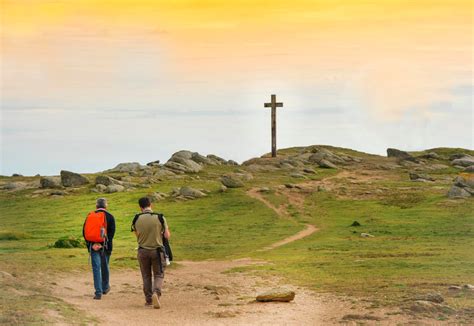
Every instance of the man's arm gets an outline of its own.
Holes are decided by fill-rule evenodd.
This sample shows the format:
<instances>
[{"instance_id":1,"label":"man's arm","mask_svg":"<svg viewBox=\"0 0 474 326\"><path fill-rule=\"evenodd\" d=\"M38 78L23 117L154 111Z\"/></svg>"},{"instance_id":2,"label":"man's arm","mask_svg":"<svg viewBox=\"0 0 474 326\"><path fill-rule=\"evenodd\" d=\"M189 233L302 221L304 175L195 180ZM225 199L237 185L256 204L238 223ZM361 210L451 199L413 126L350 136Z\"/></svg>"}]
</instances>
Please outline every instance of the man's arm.
<instances>
[{"instance_id":1,"label":"man's arm","mask_svg":"<svg viewBox=\"0 0 474 326\"><path fill-rule=\"evenodd\" d=\"M166 228L163 234L166 239L170 239L170 235L171 236L169 228Z\"/></svg>"},{"instance_id":2,"label":"man's arm","mask_svg":"<svg viewBox=\"0 0 474 326\"><path fill-rule=\"evenodd\" d=\"M116 228L115 224L115 220L112 214L107 214L107 235L110 240L112 240L114 236Z\"/></svg>"}]
</instances>

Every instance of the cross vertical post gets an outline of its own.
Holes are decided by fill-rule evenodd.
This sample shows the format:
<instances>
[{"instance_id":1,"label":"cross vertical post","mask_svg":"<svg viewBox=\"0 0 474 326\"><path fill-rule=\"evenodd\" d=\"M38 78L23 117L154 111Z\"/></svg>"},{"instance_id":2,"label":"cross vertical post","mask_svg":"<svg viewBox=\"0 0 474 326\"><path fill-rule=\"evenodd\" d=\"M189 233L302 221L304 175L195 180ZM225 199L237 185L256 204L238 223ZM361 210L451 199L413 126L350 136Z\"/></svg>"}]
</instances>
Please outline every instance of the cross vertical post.
<instances>
[{"instance_id":1,"label":"cross vertical post","mask_svg":"<svg viewBox=\"0 0 474 326\"><path fill-rule=\"evenodd\" d=\"M272 157L276 157L277 156L276 137L276 108L279 107L283 107L283 103L281 102L276 102L276 95L272 94L271 97L271 102L269 103L264 103L264 107L270 107L271 109L271 125L272 145Z\"/></svg>"}]
</instances>

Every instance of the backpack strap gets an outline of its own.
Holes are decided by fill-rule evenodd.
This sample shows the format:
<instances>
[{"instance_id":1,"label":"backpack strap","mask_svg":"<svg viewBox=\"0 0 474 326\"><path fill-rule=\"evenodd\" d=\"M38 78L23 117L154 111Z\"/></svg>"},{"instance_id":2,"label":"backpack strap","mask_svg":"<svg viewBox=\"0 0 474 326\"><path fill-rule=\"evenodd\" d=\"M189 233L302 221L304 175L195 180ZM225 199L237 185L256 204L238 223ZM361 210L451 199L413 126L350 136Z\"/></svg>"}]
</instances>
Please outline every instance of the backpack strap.
<instances>
[{"instance_id":1,"label":"backpack strap","mask_svg":"<svg viewBox=\"0 0 474 326\"><path fill-rule=\"evenodd\" d=\"M135 225L138 219L143 213L139 213L141 214L136 214L132 222L131 228L131 232L136 231L134 230L135 226Z\"/></svg>"}]
</instances>

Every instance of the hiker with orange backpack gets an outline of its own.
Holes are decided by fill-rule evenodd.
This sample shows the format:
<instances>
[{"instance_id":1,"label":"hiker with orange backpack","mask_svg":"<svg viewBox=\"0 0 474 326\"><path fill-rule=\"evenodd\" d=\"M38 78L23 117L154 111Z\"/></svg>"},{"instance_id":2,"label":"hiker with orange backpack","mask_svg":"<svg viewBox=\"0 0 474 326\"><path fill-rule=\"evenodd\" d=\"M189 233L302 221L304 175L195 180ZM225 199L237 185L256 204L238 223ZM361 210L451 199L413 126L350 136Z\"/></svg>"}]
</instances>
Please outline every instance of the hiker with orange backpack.
<instances>
[{"instance_id":1,"label":"hiker with orange backpack","mask_svg":"<svg viewBox=\"0 0 474 326\"><path fill-rule=\"evenodd\" d=\"M90 256L92 267L95 292L94 299L96 300L100 300L102 296L106 294L110 291L109 274L109 262L113 247L113 239L115 232L115 220L112 214L107 211L108 204L106 198L99 198L96 202L96 210L88 214L83 226L83 236L86 242Z\"/></svg>"}]
</instances>

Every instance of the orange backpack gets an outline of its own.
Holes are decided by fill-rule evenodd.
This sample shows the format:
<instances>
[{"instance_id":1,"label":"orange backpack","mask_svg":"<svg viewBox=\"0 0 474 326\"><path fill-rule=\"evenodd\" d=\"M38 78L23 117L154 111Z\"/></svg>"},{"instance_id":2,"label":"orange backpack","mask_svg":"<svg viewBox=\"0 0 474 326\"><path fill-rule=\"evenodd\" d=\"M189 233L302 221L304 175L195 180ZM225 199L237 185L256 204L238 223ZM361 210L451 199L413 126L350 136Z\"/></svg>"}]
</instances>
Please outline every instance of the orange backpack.
<instances>
[{"instance_id":1,"label":"orange backpack","mask_svg":"<svg viewBox=\"0 0 474 326\"><path fill-rule=\"evenodd\" d=\"M94 211L89 213L86 219L84 226L84 236L87 241L97 243L104 243L107 235L107 227L106 216L105 212L101 211Z\"/></svg>"}]
</instances>

